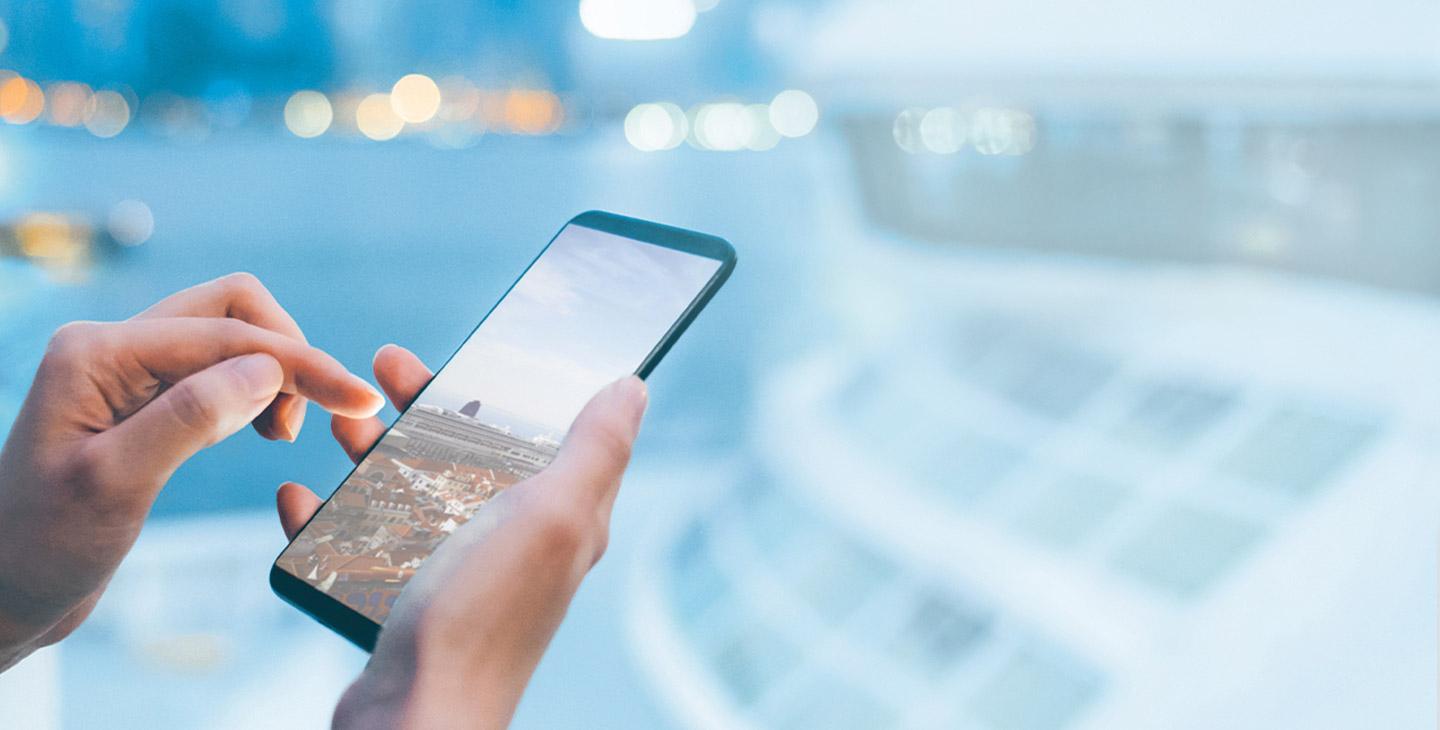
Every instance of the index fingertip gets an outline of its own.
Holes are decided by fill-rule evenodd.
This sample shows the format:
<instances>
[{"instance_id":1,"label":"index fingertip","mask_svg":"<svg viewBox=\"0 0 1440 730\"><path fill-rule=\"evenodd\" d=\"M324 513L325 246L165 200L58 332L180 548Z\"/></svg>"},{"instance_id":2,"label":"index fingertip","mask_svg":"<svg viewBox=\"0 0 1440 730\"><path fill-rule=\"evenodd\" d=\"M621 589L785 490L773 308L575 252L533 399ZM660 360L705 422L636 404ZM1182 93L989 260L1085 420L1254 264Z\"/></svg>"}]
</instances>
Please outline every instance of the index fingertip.
<instances>
[{"instance_id":1,"label":"index fingertip","mask_svg":"<svg viewBox=\"0 0 1440 730\"><path fill-rule=\"evenodd\" d=\"M384 406L385 402L384 398L378 390L363 379L356 376L351 376L358 385L361 394L358 399L356 410L349 413L340 414L351 418L366 418L376 415Z\"/></svg>"}]
</instances>

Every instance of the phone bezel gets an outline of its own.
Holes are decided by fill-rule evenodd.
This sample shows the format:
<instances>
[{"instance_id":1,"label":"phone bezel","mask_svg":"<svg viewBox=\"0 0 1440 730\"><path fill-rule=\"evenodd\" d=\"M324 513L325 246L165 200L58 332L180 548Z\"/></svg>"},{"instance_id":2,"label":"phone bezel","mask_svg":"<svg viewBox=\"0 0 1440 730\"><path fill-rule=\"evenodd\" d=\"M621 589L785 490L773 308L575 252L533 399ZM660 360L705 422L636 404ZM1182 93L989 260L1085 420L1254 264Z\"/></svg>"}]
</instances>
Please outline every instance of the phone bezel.
<instances>
[{"instance_id":1,"label":"phone bezel","mask_svg":"<svg viewBox=\"0 0 1440 730\"><path fill-rule=\"evenodd\" d=\"M601 211L587 211L574 217L558 230L466 337L436 373L444 369L460 348L484 323L515 286L568 226L577 225L720 261L720 267L637 368L635 375L646 378L727 280L736 265L736 254L732 245L720 237ZM269 581L272 589L280 598L368 652L373 650L381 625L342 602L278 567L278 555L270 570ZM359 462L341 481L342 486L358 467Z\"/></svg>"}]
</instances>

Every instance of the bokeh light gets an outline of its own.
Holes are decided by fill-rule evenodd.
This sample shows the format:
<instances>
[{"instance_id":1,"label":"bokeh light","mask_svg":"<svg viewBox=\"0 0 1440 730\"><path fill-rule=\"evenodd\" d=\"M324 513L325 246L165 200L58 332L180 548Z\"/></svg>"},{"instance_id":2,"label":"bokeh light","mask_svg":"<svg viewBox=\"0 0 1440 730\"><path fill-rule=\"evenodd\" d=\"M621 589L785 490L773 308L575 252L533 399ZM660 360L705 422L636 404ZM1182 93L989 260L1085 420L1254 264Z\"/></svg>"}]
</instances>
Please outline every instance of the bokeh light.
<instances>
[{"instance_id":1,"label":"bokeh light","mask_svg":"<svg viewBox=\"0 0 1440 730\"><path fill-rule=\"evenodd\" d=\"M925 110L917 108L909 108L904 110L897 116L892 128L892 133L897 145L904 151L908 153L917 153L922 151L923 147L919 130L920 124L925 114Z\"/></svg>"},{"instance_id":2,"label":"bokeh light","mask_svg":"<svg viewBox=\"0 0 1440 730\"><path fill-rule=\"evenodd\" d=\"M590 33L600 38L620 40L660 40L677 38L686 35L692 28L696 19L696 8L691 0L580 0L579 13L582 24Z\"/></svg>"},{"instance_id":3,"label":"bokeh light","mask_svg":"<svg viewBox=\"0 0 1440 730\"><path fill-rule=\"evenodd\" d=\"M779 134L786 137L801 137L810 133L816 126L819 116L818 106L815 101L808 93L798 90L785 90L776 95L771 102L769 108L770 123Z\"/></svg>"},{"instance_id":4,"label":"bokeh light","mask_svg":"<svg viewBox=\"0 0 1440 730\"><path fill-rule=\"evenodd\" d=\"M37 261L63 280L69 280L83 276L84 262L90 254L92 230L88 224L71 216L48 212L32 212L24 215L14 224L14 237L20 251L26 257Z\"/></svg>"},{"instance_id":5,"label":"bokeh light","mask_svg":"<svg viewBox=\"0 0 1440 730\"><path fill-rule=\"evenodd\" d=\"M692 129L694 142L699 148L716 151L734 151L744 148L750 137L752 121L744 105L732 101L701 105L695 110Z\"/></svg>"},{"instance_id":6,"label":"bokeh light","mask_svg":"<svg viewBox=\"0 0 1440 730\"><path fill-rule=\"evenodd\" d=\"M19 109L24 100L26 89L23 78L11 70L0 70L0 117L7 117Z\"/></svg>"},{"instance_id":7,"label":"bokeh light","mask_svg":"<svg viewBox=\"0 0 1440 730\"><path fill-rule=\"evenodd\" d=\"M920 119L918 129L922 144L931 152L939 154L953 154L961 151L966 139L966 122L963 115L956 109L949 107L939 107L926 112Z\"/></svg>"},{"instance_id":8,"label":"bokeh light","mask_svg":"<svg viewBox=\"0 0 1440 730\"><path fill-rule=\"evenodd\" d=\"M121 133L129 123L131 116L130 104L121 93L111 90L101 90L91 95L87 100L83 115L83 121L86 128L97 137L106 138L113 137Z\"/></svg>"},{"instance_id":9,"label":"bokeh light","mask_svg":"<svg viewBox=\"0 0 1440 730\"><path fill-rule=\"evenodd\" d=\"M42 89L32 80L19 76L13 76L0 85L0 115L10 124L26 124L35 120L44 112L45 100Z\"/></svg>"},{"instance_id":10,"label":"bokeh light","mask_svg":"<svg viewBox=\"0 0 1440 730\"><path fill-rule=\"evenodd\" d=\"M435 116L441 106L441 90L434 80L422 74L415 73L404 76L393 85L389 97L389 101L396 115L405 122L415 124L427 122Z\"/></svg>"},{"instance_id":11,"label":"bokeh light","mask_svg":"<svg viewBox=\"0 0 1440 730\"><path fill-rule=\"evenodd\" d=\"M140 107L140 116L143 123L163 136L181 142L198 143L208 138L211 131L211 122L208 110L200 101L167 92L155 92L146 97Z\"/></svg>"},{"instance_id":12,"label":"bokeh light","mask_svg":"<svg viewBox=\"0 0 1440 730\"><path fill-rule=\"evenodd\" d=\"M303 90L290 95L284 109L284 122L289 131L301 138L314 138L326 132L331 125L334 118L334 111L327 97L322 92L311 90Z\"/></svg>"},{"instance_id":13,"label":"bokeh light","mask_svg":"<svg viewBox=\"0 0 1440 730\"><path fill-rule=\"evenodd\" d=\"M560 125L563 118L563 112L559 98L551 92L543 90L516 89L511 91L505 96L504 109L504 121L511 131L521 134L539 135L556 131Z\"/></svg>"},{"instance_id":14,"label":"bokeh light","mask_svg":"<svg viewBox=\"0 0 1440 730\"><path fill-rule=\"evenodd\" d=\"M766 151L772 149L779 143L781 136L772 124L770 113L770 106L765 104L751 104L744 107L749 120L748 130L749 134L745 144L745 148L752 151Z\"/></svg>"},{"instance_id":15,"label":"bokeh light","mask_svg":"<svg viewBox=\"0 0 1440 730\"><path fill-rule=\"evenodd\" d=\"M1035 147L1037 133L1035 120L1029 113L1016 109L983 107L967 115L954 108L941 106L931 109L909 108L897 115L893 127L893 134L897 145L903 150L910 153L928 152L938 154L953 154L960 151L968 141L981 154L989 156L1026 154Z\"/></svg>"},{"instance_id":16,"label":"bokeh light","mask_svg":"<svg viewBox=\"0 0 1440 730\"><path fill-rule=\"evenodd\" d=\"M86 109L92 92L89 86L74 82L58 82L50 85L48 91L47 119L50 123L65 127L79 126L84 121Z\"/></svg>"},{"instance_id":17,"label":"bokeh light","mask_svg":"<svg viewBox=\"0 0 1440 730\"><path fill-rule=\"evenodd\" d=\"M631 109L624 121L624 131L627 141L635 148L642 151L655 151L673 149L684 141L688 130L688 122L684 113L677 105L665 102L640 104Z\"/></svg>"},{"instance_id":18,"label":"bokeh light","mask_svg":"<svg viewBox=\"0 0 1440 730\"><path fill-rule=\"evenodd\" d=\"M981 108L973 114L970 121L970 134L975 149L984 155L1020 155L1028 152L1035 146L1036 128L1034 117L1020 110L993 108Z\"/></svg>"},{"instance_id":19,"label":"bokeh light","mask_svg":"<svg viewBox=\"0 0 1440 730\"><path fill-rule=\"evenodd\" d=\"M144 243L153 235L154 221L151 209L144 202L137 200L125 200L113 205L108 214L106 228L112 238L118 243L125 246L136 246Z\"/></svg>"},{"instance_id":20,"label":"bokeh light","mask_svg":"<svg viewBox=\"0 0 1440 730\"><path fill-rule=\"evenodd\" d=\"M395 113L387 94L381 93L372 93L361 100L356 109L355 116L357 127L362 134L375 141L383 141L392 139L400 133L404 126L404 120Z\"/></svg>"},{"instance_id":21,"label":"bokeh light","mask_svg":"<svg viewBox=\"0 0 1440 730\"><path fill-rule=\"evenodd\" d=\"M457 122L471 120L480 110L481 92L473 83L461 76L449 76L439 82L441 101L436 117L445 122Z\"/></svg>"}]
</instances>

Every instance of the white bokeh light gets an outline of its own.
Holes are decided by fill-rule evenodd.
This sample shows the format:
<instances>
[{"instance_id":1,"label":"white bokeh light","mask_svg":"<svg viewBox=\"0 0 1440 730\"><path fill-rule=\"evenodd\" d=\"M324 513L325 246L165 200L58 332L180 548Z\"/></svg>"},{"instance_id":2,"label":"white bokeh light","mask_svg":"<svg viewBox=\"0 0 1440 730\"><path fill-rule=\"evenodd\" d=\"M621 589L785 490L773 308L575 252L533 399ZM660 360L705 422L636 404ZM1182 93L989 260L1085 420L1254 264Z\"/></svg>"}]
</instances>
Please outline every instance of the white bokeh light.
<instances>
[{"instance_id":1,"label":"white bokeh light","mask_svg":"<svg viewBox=\"0 0 1440 730\"><path fill-rule=\"evenodd\" d=\"M657 151L671 149L677 146L684 140L687 133L687 120L682 110L674 104L662 102L638 104L627 115L624 122L624 130L627 141L635 148L642 151Z\"/></svg>"},{"instance_id":2,"label":"white bokeh light","mask_svg":"<svg viewBox=\"0 0 1440 730\"><path fill-rule=\"evenodd\" d=\"M95 136L103 138L113 137L125 129L130 120L131 112L130 107L124 96L117 92L108 90L96 91L87 101L84 110L84 125Z\"/></svg>"},{"instance_id":3,"label":"white bokeh light","mask_svg":"<svg viewBox=\"0 0 1440 730\"><path fill-rule=\"evenodd\" d=\"M771 122L768 105L762 104L751 104L745 108L750 120L749 135L745 144L746 149L754 151L764 151L772 149L779 143L780 135Z\"/></svg>"},{"instance_id":4,"label":"white bokeh light","mask_svg":"<svg viewBox=\"0 0 1440 730\"><path fill-rule=\"evenodd\" d=\"M312 138L320 135L328 130L334 118L333 108L328 99L322 92L311 90L302 90L291 95L284 108L284 120L287 128L295 135L302 138Z\"/></svg>"},{"instance_id":5,"label":"white bokeh light","mask_svg":"<svg viewBox=\"0 0 1440 730\"><path fill-rule=\"evenodd\" d=\"M819 116L818 106L813 98L806 92L792 89L783 91L776 95L769 105L769 122L780 135L787 137L802 137L811 132L816 126Z\"/></svg>"},{"instance_id":6,"label":"white bokeh light","mask_svg":"<svg viewBox=\"0 0 1440 730\"><path fill-rule=\"evenodd\" d=\"M920 123L924 116L925 110L917 108L908 108L898 114L892 128L892 132L897 145L904 151L908 153L918 153L922 151L923 147L920 137Z\"/></svg>"},{"instance_id":7,"label":"white bokeh light","mask_svg":"<svg viewBox=\"0 0 1440 730\"><path fill-rule=\"evenodd\" d=\"M154 232L154 219L150 208L144 202L132 199L119 202L110 209L107 219L107 231L114 240L124 246L137 246L147 241Z\"/></svg>"},{"instance_id":8,"label":"white bokeh light","mask_svg":"<svg viewBox=\"0 0 1440 730\"><path fill-rule=\"evenodd\" d=\"M1036 123L1031 115L1020 110L997 108L981 108L972 115L970 123L970 135L975 149L984 155L1024 155L1034 148L1036 138Z\"/></svg>"},{"instance_id":9,"label":"white bokeh light","mask_svg":"<svg viewBox=\"0 0 1440 730\"><path fill-rule=\"evenodd\" d=\"M394 112L387 93L372 93L361 100L356 109L355 116L357 127L368 138L377 141L385 141L393 138L401 132L406 122Z\"/></svg>"},{"instance_id":10,"label":"white bokeh light","mask_svg":"<svg viewBox=\"0 0 1440 730\"><path fill-rule=\"evenodd\" d=\"M752 121L744 105L734 102L722 102L702 105L695 111L693 125L693 135L696 146L704 149L718 151L736 151L744 148L751 136Z\"/></svg>"},{"instance_id":11,"label":"white bokeh light","mask_svg":"<svg viewBox=\"0 0 1440 730\"><path fill-rule=\"evenodd\" d=\"M921 117L918 128L921 141L926 149L937 154L953 154L959 152L966 140L966 122L961 112L949 107L938 107L927 112Z\"/></svg>"},{"instance_id":12,"label":"white bokeh light","mask_svg":"<svg viewBox=\"0 0 1440 730\"><path fill-rule=\"evenodd\" d=\"M397 81L392 87L389 98L393 111L405 122L415 124L427 122L434 117L440 108L442 99L440 88L432 78L416 73L406 75Z\"/></svg>"},{"instance_id":13,"label":"white bokeh light","mask_svg":"<svg viewBox=\"0 0 1440 730\"><path fill-rule=\"evenodd\" d=\"M678 38L688 33L694 24L697 13L693 0L581 0L579 7L580 20L587 31L600 38L620 40L660 40Z\"/></svg>"}]
</instances>

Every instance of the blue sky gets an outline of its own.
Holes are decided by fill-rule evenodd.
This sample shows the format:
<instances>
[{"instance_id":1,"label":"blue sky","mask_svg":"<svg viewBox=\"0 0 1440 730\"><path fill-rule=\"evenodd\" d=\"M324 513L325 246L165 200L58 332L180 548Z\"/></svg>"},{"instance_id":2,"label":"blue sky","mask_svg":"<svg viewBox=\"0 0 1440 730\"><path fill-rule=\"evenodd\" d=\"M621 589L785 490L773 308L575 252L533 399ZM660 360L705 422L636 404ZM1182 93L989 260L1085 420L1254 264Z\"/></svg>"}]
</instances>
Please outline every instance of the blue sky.
<instances>
[{"instance_id":1,"label":"blue sky","mask_svg":"<svg viewBox=\"0 0 1440 730\"><path fill-rule=\"evenodd\" d=\"M613 380L632 373L718 268L720 262L578 226L568 226L431 384L421 401L455 410L474 399L537 423L561 436L590 396Z\"/></svg>"}]
</instances>

